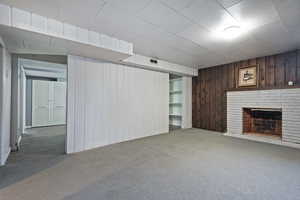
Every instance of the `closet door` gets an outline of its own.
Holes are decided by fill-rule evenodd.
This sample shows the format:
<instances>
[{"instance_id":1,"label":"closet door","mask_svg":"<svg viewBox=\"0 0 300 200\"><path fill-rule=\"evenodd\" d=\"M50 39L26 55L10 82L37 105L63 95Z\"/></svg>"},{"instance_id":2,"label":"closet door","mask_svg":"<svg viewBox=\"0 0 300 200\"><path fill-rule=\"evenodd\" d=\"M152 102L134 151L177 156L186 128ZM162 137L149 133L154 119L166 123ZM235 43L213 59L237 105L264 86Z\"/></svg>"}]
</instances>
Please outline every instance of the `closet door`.
<instances>
[{"instance_id":1,"label":"closet door","mask_svg":"<svg viewBox=\"0 0 300 200\"><path fill-rule=\"evenodd\" d=\"M50 93L50 88L49 81L47 81L33 80L32 85L32 125L33 127L42 126L48 126L50 115L49 101Z\"/></svg>"},{"instance_id":2,"label":"closet door","mask_svg":"<svg viewBox=\"0 0 300 200\"><path fill-rule=\"evenodd\" d=\"M58 125L61 124L65 124L66 122L66 83L64 82L52 82L53 86L53 104L51 105L52 109L51 110L52 124Z\"/></svg>"}]
</instances>

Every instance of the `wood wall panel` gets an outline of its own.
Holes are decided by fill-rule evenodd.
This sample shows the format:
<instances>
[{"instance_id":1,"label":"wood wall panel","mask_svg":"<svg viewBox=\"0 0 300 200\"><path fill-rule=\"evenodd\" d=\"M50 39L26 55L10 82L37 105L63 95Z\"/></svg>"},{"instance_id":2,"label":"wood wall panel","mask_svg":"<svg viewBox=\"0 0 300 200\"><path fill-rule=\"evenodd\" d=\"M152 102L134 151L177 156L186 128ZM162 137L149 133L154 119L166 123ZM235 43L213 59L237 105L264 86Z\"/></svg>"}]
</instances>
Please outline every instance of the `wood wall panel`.
<instances>
[{"instance_id":1,"label":"wood wall panel","mask_svg":"<svg viewBox=\"0 0 300 200\"><path fill-rule=\"evenodd\" d=\"M287 54L286 58L285 62L286 60L285 66L286 68L285 73L285 77L286 81L291 81L295 82L297 81L296 77L297 73L297 52L291 52Z\"/></svg>"},{"instance_id":2,"label":"wood wall panel","mask_svg":"<svg viewBox=\"0 0 300 200\"><path fill-rule=\"evenodd\" d=\"M169 118L169 75L165 73L135 68L124 65L90 59L83 57L68 55L68 83L67 142L67 153L72 153L111 144L168 132Z\"/></svg>"},{"instance_id":3,"label":"wood wall panel","mask_svg":"<svg viewBox=\"0 0 300 200\"><path fill-rule=\"evenodd\" d=\"M201 69L199 71L198 77L193 77L193 104L193 127L225 132L227 128L226 119L227 114L226 91L231 90L253 90L268 89L291 88L300 87L300 51L298 50L275 55L251 59L209 68ZM256 87L242 88L238 88L238 76L239 68L252 65L258 65L257 76L258 81ZM295 85L293 86L288 86L288 81L293 81Z\"/></svg>"},{"instance_id":4,"label":"wood wall panel","mask_svg":"<svg viewBox=\"0 0 300 200\"><path fill-rule=\"evenodd\" d=\"M282 87L284 85L285 81L285 65L286 63L285 58L285 54L280 54L275 56L275 86L280 87Z\"/></svg>"},{"instance_id":5,"label":"wood wall panel","mask_svg":"<svg viewBox=\"0 0 300 200\"><path fill-rule=\"evenodd\" d=\"M299 49L297 53L296 52L297 56L297 60L296 58L297 65L296 72L297 75L296 76L297 83L300 84L300 54Z\"/></svg>"},{"instance_id":6,"label":"wood wall panel","mask_svg":"<svg viewBox=\"0 0 300 200\"><path fill-rule=\"evenodd\" d=\"M266 61L265 57L261 57L263 58L259 58L257 59L257 63L260 67L259 68L259 75L258 73L260 87L265 87L266 85L266 79L265 81L266 76L266 72L265 65L266 67L265 59Z\"/></svg>"},{"instance_id":7,"label":"wood wall panel","mask_svg":"<svg viewBox=\"0 0 300 200\"><path fill-rule=\"evenodd\" d=\"M266 57L267 62L266 65L266 85L267 89L269 87L275 86L275 65L274 56L268 56L270 57Z\"/></svg>"}]
</instances>

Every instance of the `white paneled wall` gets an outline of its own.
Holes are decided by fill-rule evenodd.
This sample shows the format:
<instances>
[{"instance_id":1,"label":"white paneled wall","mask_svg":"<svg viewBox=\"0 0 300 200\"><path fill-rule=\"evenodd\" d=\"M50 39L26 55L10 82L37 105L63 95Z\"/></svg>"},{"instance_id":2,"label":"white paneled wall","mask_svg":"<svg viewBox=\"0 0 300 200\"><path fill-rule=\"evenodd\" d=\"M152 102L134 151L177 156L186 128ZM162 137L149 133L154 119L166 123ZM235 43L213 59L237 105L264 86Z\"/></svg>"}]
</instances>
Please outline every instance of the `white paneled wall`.
<instances>
[{"instance_id":1,"label":"white paneled wall","mask_svg":"<svg viewBox=\"0 0 300 200\"><path fill-rule=\"evenodd\" d=\"M286 142L300 143L300 89L277 89L275 90L269 90L247 91L231 92L227 92L227 118L228 134L242 134L242 107L253 108L282 108L282 140Z\"/></svg>"},{"instance_id":2,"label":"white paneled wall","mask_svg":"<svg viewBox=\"0 0 300 200\"><path fill-rule=\"evenodd\" d=\"M4 165L10 152L10 120L11 114L10 116L11 108L11 57L9 53L8 53L6 49L0 46L0 101L0 165Z\"/></svg>"},{"instance_id":3,"label":"white paneled wall","mask_svg":"<svg viewBox=\"0 0 300 200\"><path fill-rule=\"evenodd\" d=\"M76 56L68 56L68 94L67 135L67 153L77 152L106 145L142 137L168 132L169 94L169 85L168 74L164 73L129 67L122 65L99 61Z\"/></svg>"},{"instance_id":4,"label":"white paneled wall","mask_svg":"<svg viewBox=\"0 0 300 200\"><path fill-rule=\"evenodd\" d=\"M183 77L182 80L182 119L182 128L192 128L192 78L190 77Z\"/></svg>"}]
</instances>

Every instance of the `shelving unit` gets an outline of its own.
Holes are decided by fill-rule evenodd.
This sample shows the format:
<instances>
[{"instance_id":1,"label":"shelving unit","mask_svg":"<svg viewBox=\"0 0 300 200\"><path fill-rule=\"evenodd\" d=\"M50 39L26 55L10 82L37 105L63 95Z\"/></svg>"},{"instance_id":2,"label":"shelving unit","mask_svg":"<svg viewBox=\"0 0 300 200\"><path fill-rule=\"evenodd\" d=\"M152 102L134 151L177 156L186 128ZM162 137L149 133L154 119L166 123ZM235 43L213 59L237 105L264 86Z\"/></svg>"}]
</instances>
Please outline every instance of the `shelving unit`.
<instances>
[{"instance_id":1,"label":"shelving unit","mask_svg":"<svg viewBox=\"0 0 300 200\"><path fill-rule=\"evenodd\" d=\"M179 129L181 128L182 122L182 78L178 76L174 75L170 75L169 84L170 82L169 94L170 98L169 105L169 122L170 130Z\"/></svg>"}]
</instances>

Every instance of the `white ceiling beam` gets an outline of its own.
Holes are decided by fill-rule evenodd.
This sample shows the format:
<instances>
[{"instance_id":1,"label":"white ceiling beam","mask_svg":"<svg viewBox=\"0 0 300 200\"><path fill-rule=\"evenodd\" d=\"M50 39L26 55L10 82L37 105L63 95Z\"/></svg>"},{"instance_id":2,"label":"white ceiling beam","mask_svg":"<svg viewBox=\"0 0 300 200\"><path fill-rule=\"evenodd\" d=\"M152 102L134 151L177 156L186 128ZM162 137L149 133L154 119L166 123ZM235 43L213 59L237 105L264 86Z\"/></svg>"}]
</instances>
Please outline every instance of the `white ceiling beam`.
<instances>
[{"instance_id":1,"label":"white ceiling beam","mask_svg":"<svg viewBox=\"0 0 300 200\"><path fill-rule=\"evenodd\" d=\"M160 71L170 73L187 76L195 76L199 75L197 69L181 65L176 64L161 60L156 59L149 57L136 54L122 61L123 64L132 65L138 67L152 70L156 71ZM153 62L150 61L153 60L157 61L157 63Z\"/></svg>"},{"instance_id":2,"label":"white ceiling beam","mask_svg":"<svg viewBox=\"0 0 300 200\"><path fill-rule=\"evenodd\" d=\"M13 52L18 53L26 53L28 49L33 49L36 51L43 51L56 52L57 47L51 46L51 41L54 40L60 44L64 44L63 48L59 50L59 53L79 55L98 59L102 59L115 62L133 55L133 47L132 43L121 40L72 25L48 18L23 10L0 4L0 33L3 37L3 38L8 40L7 48ZM9 47L10 42L19 47ZM38 42L35 40L39 38Z\"/></svg>"}]
</instances>

